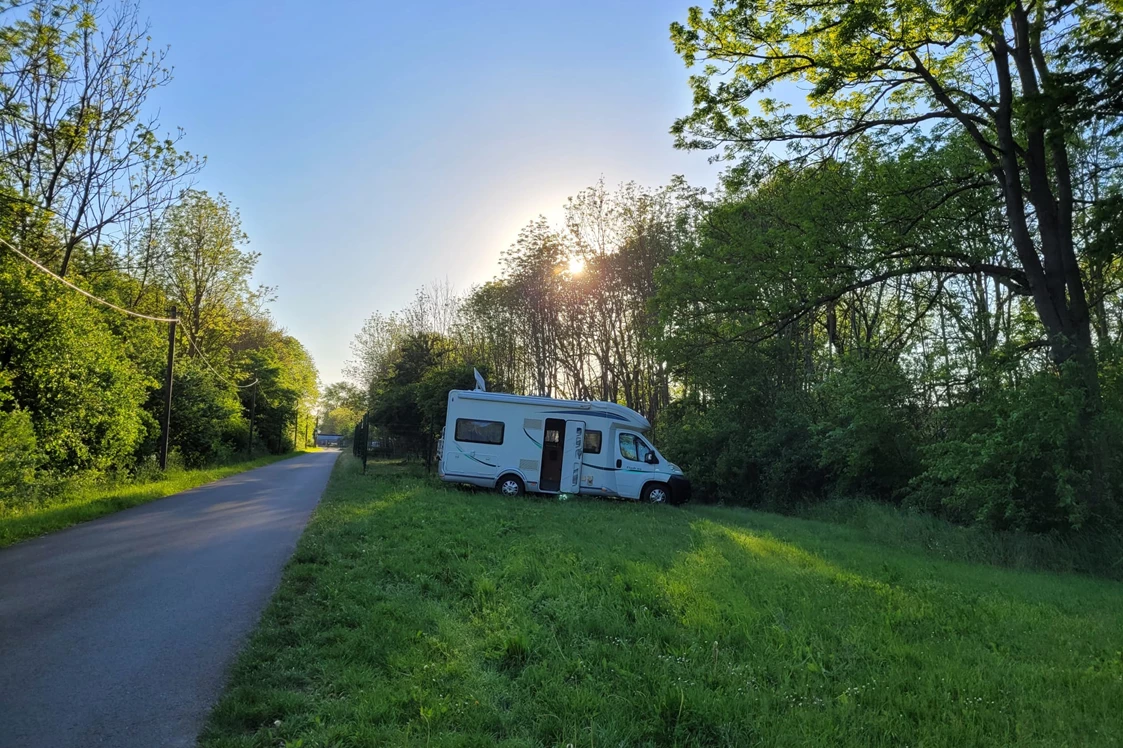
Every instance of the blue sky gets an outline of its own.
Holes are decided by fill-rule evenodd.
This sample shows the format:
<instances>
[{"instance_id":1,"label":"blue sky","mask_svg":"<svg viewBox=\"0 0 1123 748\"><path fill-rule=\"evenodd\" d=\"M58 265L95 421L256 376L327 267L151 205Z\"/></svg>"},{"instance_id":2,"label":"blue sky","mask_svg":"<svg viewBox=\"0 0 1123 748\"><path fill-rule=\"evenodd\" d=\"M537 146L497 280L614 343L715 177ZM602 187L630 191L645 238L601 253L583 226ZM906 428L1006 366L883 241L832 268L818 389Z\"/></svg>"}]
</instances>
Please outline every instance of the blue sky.
<instances>
[{"instance_id":1,"label":"blue sky","mask_svg":"<svg viewBox=\"0 0 1123 748\"><path fill-rule=\"evenodd\" d=\"M610 186L630 179L653 187L680 173L697 185L712 187L717 173L704 154L674 151L668 129L675 117L689 111L688 73L668 42L668 24L685 17L690 0L622 0L566 2L272 2L140 0L157 45L169 45L176 78L157 98L162 124L186 129L185 147L209 157L198 187L226 194L239 209L253 249L262 253L256 280L279 288L274 317L311 350L325 383L337 380L351 339L371 310L390 312L407 304L419 286L446 278L460 291L494 276L499 255L525 223L540 213L556 221L566 198L603 176Z\"/></svg>"}]
</instances>

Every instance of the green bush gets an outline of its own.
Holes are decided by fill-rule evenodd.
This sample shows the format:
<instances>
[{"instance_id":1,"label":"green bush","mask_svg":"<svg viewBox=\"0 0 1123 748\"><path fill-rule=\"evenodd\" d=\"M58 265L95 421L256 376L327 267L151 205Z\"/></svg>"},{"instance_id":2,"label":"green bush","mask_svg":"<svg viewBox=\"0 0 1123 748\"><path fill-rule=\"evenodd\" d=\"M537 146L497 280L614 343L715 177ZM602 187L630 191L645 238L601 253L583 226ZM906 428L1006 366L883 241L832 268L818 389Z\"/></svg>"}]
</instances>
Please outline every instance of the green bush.
<instances>
[{"instance_id":1,"label":"green bush","mask_svg":"<svg viewBox=\"0 0 1123 748\"><path fill-rule=\"evenodd\" d=\"M825 473L819 463L819 455L810 420L802 410L806 405L797 397L779 397L770 404L747 388L718 403L705 404L697 397L673 403L660 414L657 438L660 448L686 471L695 484L698 501L773 508L781 511L808 502L824 492Z\"/></svg>"},{"instance_id":2,"label":"green bush","mask_svg":"<svg viewBox=\"0 0 1123 748\"><path fill-rule=\"evenodd\" d=\"M838 495L858 495L897 502L921 466L908 381L897 368L854 359L813 391L775 390L768 378L743 370L736 385L727 387L721 399L705 402L697 395L671 404L659 415L658 440L664 452L683 467L697 484L699 499L788 511Z\"/></svg>"},{"instance_id":3,"label":"green bush","mask_svg":"<svg viewBox=\"0 0 1123 748\"><path fill-rule=\"evenodd\" d=\"M1076 373L1067 369L1059 375L1044 372L1031 377L1018 388L998 388L966 404L949 409L943 414L942 434L925 447L926 470L913 481L910 504L966 524L981 523L997 529L1029 530L1038 532L1080 530L1093 514L1094 496L1112 488L1115 477L1108 478L1106 487L1093 484L1093 460L1097 450L1112 462L1117 461L1121 418L1110 399L1100 416L1090 417L1081 390L1065 380Z\"/></svg>"},{"instance_id":4,"label":"green bush","mask_svg":"<svg viewBox=\"0 0 1123 748\"><path fill-rule=\"evenodd\" d=\"M25 411L17 409L9 412L0 411L0 505L9 505L23 502L31 498L36 471L42 460L37 447L31 416Z\"/></svg>"},{"instance_id":5,"label":"green bush","mask_svg":"<svg viewBox=\"0 0 1123 748\"><path fill-rule=\"evenodd\" d=\"M179 452L188 469L228 460L240 444L244 444L246 425L243 419L241 402L235 392L194 359L188 359L176 370L173 382L173 399L170 440L171 446ZM163 392L159 390L153 392L159 408L163 409Z\"/></svg>"},{"instance_id":6,"label":"green bush","mask_svg":"<svg viewBox=\"0 0 1123 748\"><path fill-rule=\"evenodd\" d=\"M748 481L741 466L732 461L723 459L726 453L724 447L732 434L729 422L718 418L695 396L670 403L661 413L656 423L656 441L662 452L684 469L690 477L693 485L695 501L708 502L728 501L731 497L727 489L731 485L746 485Z\"/></svg>"},{"instance_id":7,"label":"green bush","mask_svg":"<svg viewBox=\"0 0 1123 748\"><path fill-rule=\"evenodd\" d=\"M100 473L131 468L136 448L145 433L141 410L149 386L154 386L123 353L121 344L89 302L8 260L0 263L0 352L5 370L9 372L11 406L30 414L39 450L53 471L61 474Z\"/></svg>"},{"instance_id":8,"label":"green bush","mask_svg":"<svg viewBox=\"0 0 1123 748\"><path fill-rule=\"evenodd\" d=\"M757 427L752 429L748 443L752 459L753 471L760 476L761 498L752 504L784 512L823 497L828 491L828 475L821 465L819 444L814 432L814 422L806 411L808 406L805 398L789 393L777 398L771 410L757 414Z\"/></svg>"},{"instance_id":9,"label":"green bush","mask_svg":"<svg viewBox=\"0 0 1123 748\"><path fill-rule=\"evenodd\" d=\"M844 361L843 367L819 388L817 396L823 418L814 427L820 465L827 473L830 493L850 496L861 496L897 502L920 467L913 403L915 399L912 387L900 368L893 363L859 359Z\"/></svg>"}]
</instances>

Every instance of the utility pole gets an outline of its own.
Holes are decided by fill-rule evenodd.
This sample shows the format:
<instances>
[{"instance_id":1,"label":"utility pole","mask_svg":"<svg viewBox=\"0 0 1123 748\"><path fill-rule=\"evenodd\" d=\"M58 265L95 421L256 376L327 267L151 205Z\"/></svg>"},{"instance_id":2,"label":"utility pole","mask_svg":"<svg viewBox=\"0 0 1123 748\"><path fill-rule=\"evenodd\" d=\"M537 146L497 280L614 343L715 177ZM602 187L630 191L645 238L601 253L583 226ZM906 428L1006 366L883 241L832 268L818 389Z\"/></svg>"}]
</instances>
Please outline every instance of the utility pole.
<instances>
[{"instance_id":1,"label":"utility pole","mask_svg":"<svg viewBox=\"0 0 1123 748\"><path fill-rule=\"evenodd\" d=\"M249 426L248 454L252 460L253 450L254 424L255 416L256 400L257 380L254 380L251 401L251 414Z\"/></svg>"},{"instance_id":2,"label":"utility pole","mask_svg":"<svg viewBox=\"0 0 1123 748\"><path fill-rule=\"evenodd\" d=\"M294 423L294 452L298 446L298 439L299 431L298 433L299 421L299 407L296 412Z\"/></svg>"},{"instance_id":3,"label":"utility pole","mask_svg":"<svg viewBox=\"0 0 1123 748\"><path fill-rule=\"evenodd\" d=\"M167 360L165 378L165 403L161 437L159 447L159 466L162 471L166 470L170 438L170 424L172 401L173 373L177 318L177 306L172 305L170 313Z\"/></svg>"}]
</instances>

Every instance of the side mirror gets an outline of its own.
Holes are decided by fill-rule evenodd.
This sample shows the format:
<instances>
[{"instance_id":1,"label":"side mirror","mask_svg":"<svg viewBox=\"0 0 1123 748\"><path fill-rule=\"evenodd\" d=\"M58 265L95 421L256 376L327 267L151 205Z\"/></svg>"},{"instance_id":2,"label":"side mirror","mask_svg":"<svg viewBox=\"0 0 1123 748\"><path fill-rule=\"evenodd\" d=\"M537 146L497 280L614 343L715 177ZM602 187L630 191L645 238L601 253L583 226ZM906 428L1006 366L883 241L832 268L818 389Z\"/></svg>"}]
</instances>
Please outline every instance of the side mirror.
<instances>
[{"instance_id":1,"label":"side mirror","mask_svg":"<svg viewBox=\"0 0 1123 748\"><path fill-rule=\"evenodd\" d=\"M645 457L645 463L653 465L659 463L658 459L654 453L648 452Z\"/></svg>"}]
</instances>

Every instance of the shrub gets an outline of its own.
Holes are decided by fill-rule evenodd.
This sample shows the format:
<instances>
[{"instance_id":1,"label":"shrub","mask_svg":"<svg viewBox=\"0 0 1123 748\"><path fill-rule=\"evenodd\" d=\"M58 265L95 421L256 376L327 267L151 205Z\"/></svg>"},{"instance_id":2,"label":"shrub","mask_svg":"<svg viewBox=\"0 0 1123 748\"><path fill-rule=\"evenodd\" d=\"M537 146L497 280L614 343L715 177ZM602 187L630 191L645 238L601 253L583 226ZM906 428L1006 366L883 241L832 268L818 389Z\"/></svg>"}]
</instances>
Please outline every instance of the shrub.
<instances>
[{"instance_id":1,"label":"shrub","mask_svg":"<svg viewBox=\"0 0 1123 748\"><path fill-rule=\"evenodd\" d=\"M827 380L816 394L824 418L814 426L820 465L827 473L830 493L898 501L920 468L915 418L911 404L914 400L912 386L896 364L875 360L850 360L837 374Z\"/></svg>"},{"instance_id":2,"label":"shrub","mask_svg":"<svg viewBox=\"0 0 1123 748\"><path fill-rule=\"evenodd\" d=\"M658 439L662 449L685 469L697 484L699 499L788 511L837 495L859 495L897 502L921 467L909 383L898 368L854 359L814 391L774 390L767 378L743 374L737 387L730 387L721 399L704 403L698 395L671 404L660 414Z\"/></svg>"},{"instance_id":3,"label":"shrub","mask_svg":"<svg viewBox=\"0 0 1123 748\"><path fill-rule=\"evenodd\" d=\"M18 409L8 412L0 411L0 505L22 503L32 497L36 472L42 461L36 442L31 417L26 411Z\"/></svg>"},{"instance_id":4,"label":"shrub","mask_svg":"<svg viewBox=\"0 0 1123 748\"><path fill-rule=\"evenodd\" d=\"M245 434L241 403L235 392L193 359L188 359L175 373L173 384L173 402L171 424L170 444L179 451L186 467L193 468L228 459L236 449L238 437ZM160 401L159 407L163 407L163 394L159 391L154 393Z\"/></svg>"},{"instance_id":5,"label":"shrub","mask_svg":"<svg viewBox=\"0 0 1123 748\"><path fill-rule=\"evenodd\" d=\"M1081 389L1066 381L1076 373L1067 369L1059 374L1044 372L1032 376L1020 388L997 388L943 414L943 434L925 448L926 470L913 481L910 503L962 523L983 523L997 529L1015 529L1041 532L1078 530L1088 521L1093 509L1093 496L1103 488L1093 484L1093 457L1097 449L1114 456L1118 451L1121 418L1110 402L1100 417L1089 417ZM1109 475L1107 489L1118 478Z\"/></svg>"},{"instance_id":6,"label":"shrub","mask_svg":"<svg viewBox=\"0 0 1123 748\"><path fill-rule=\"evenodd\" d=\"M157 384L145 378L126 356L117 338L111 333L98 312L74 293L61 291L43 276L30 276L24 268L5 261L0 264L0 350L6 370L10 372L11 407L30 414L39 451L52 468L60 473L103 472L130 467L144 430L140 413L147 387Z\"/></svg>"}]
</instances>

